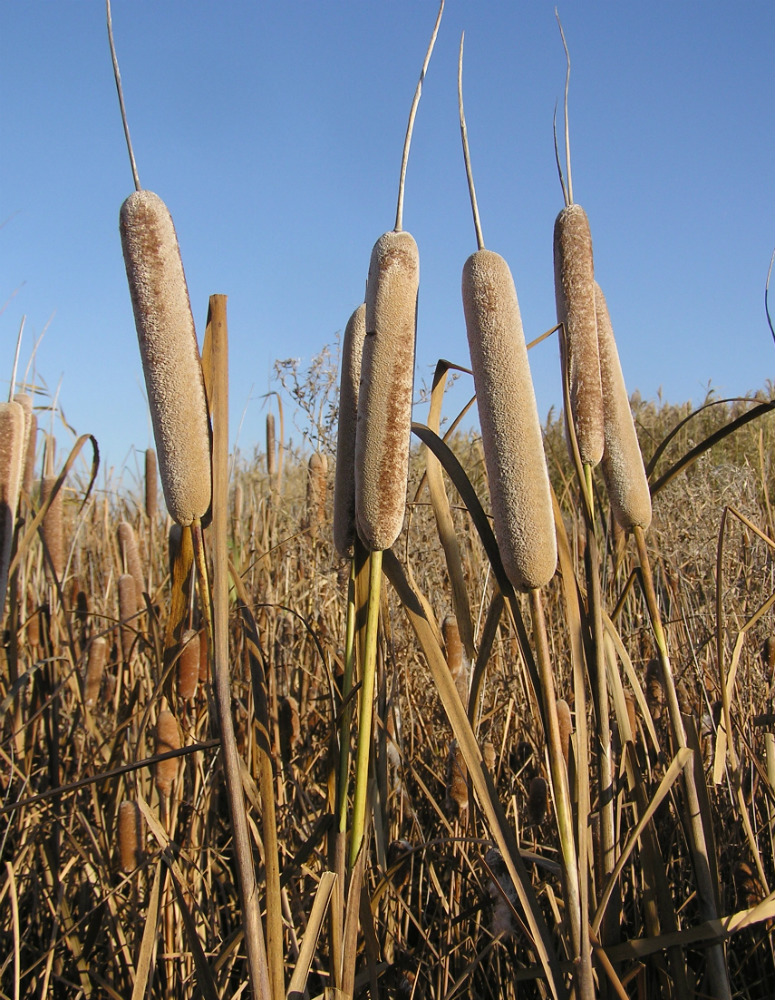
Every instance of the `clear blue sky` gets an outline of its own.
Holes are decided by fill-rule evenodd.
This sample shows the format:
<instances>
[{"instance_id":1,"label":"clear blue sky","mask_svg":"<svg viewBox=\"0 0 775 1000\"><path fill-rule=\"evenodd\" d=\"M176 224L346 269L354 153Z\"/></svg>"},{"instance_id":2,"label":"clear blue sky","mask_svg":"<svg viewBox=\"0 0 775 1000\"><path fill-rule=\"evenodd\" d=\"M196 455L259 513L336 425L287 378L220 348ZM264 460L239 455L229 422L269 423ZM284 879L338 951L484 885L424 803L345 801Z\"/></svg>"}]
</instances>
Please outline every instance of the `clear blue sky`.
<instances>
[{"instance_id":1,"label":"clear blue sky","mask_svg":"<svg viewBox=\"0 0 775 1000\"><path fill-rule=\"evenodd\" d=\"M235 2L113 0L114 30L140 181L165 199L175 219L200 339L210 292L229 295L233 431L247 406L239 444L246 451L263 436L262 394L268 392L273 360L291 356L308 359L339 332L362 296L372 243L394 222L399 165L408 110L437 8L436 0ZM771 0L573 2L559 5L573 62L570 97L574 193L591 218L597 277L608 299L629 389L674 401L701 400L708 382L725 396L756 390L775 374L775 348L765 322L763 290L775 235L773 84L775 13ZM53 392L61 378L60 400L71 425L98 438L109 462L118 467L151 442L140 362L117 227L119 206L133 188L114 87L101 0L0 2L0 304L0 373L9 379L18 324L27 316L22 372L34 340L50 320L35 366ZM513 270L528 339L554 325L552 226L562 202L552 147L552 111L563 90L565 63L552 2L448 2L419 110L407 179L404 223L420 247L421 271L416 381L428 380L438 357L468 364L460 291L461 267L475 246L457 123L456 64L461 29L466 31L464 90L473 164L486 245L506 256ZM542 417L561 396L556 339L530 353Z\"/></svg>"}]
</instances>

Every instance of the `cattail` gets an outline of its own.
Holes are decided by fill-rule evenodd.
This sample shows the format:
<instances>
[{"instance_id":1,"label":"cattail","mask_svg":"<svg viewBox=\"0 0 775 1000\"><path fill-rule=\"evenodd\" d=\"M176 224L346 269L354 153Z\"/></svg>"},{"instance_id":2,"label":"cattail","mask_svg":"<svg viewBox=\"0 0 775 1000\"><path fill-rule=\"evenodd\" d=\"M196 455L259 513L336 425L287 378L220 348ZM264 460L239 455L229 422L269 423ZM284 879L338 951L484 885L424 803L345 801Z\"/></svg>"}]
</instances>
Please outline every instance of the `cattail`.
<instances>
[{"instance_id":1,"label":"cattail","mask_svg":"<svg viewBox=\"0 0 775 1000\"><path fill-rule=\"evenodd\" d=\"M123 800L119 806L118 819L118 839L119 857L122 870L126 872L134 871L142 861L144 834L144 823L142 814L137 803L131 800Z\"/></svg>"},{"instance_id":2,"label":"cattail","mask_svg":"<svg viewBox=\"0 0 775 1000\"><path fill-rule=\"evenodd\" d=\"M767 680L771 682L775 676L775 636L767 636L763 643L761 653L763 666L764 666Z\"/></svg>"},{"instance_id":3,"label":"cattail","mask_svg":"<svg viewBox=\"0 0 775 1000\"><path fill-rule=\"evenodd\" d=\"M315 534L319 531L321 526L325 521L328 463L325 455L319 452L315 452L309 457L306 498L307 515L306 519L308 528Z\"/></svg>"},{"instance_id":4,"label":"cattail","mask_svg":"<svg viewBox=\"0 0 775 1000\"><path fill-rule=\"evenodd\" d=\"M464 814L468 807L468 791L467 770L461 749L455 739L450 744L447 763L446 804L448 814L458 819Z\"/></svg>"},{"instance_id":5,"label":"cattail","mask_svg":"<svg viewBox=\"0 0 775 1000\"><path fill-rule=\"evenodd\" d=\"M518 911L518 895L501 854L497 849L492 848L485 854L485 862L493 877L488 883L488 894L493 903L491 930L494 937L502 936L507 937L514 933L514 913Z\"/></svg>"},{"instance_id":6,"label":"cattail","mask_svg":"<svg viewBox=\"0 0 775 1000\"><path fill-rule=\"evenodd\" d=\"M603 473L612 510L618 523L628 529L636 526L647 530L651 520L651 497L616 345L606 300L599 286L596 282L594 286L600 368L603 402L605 448L603 456Z\"/></svg>"},{"instance_id":7,"label":"cattail","mask_svg":"<svg viewBox=\"0 0 775 1000\"><path fill-rule=\"evenodd\" d=\"M165 709L160 712L157 723L156 732L155 754L160 754L179 749L182 744L180 729L174 716L169 710ZM170 758L156 763L155 782L160 794L167 797L171 794L172 786L178 774L179 758Z\"/></svg>"},{"instance_id":8,"label":"cattail","mask_svg":"<svg viewBox=\"0 0 775 1000\"><path fill-rule=\"evenodd\" d=\"M482 749L482 753L485 765L489 771L493 774L495 773L496 761L496 754L494 744L489 740L484 742Z\"/></svg>"},{"instance_id":9,"label":"cattail","mask_svg":"<svg viewBox=\"0 0 775 1000\"><path fill-rule=\"evenodd\" d=\"M636 743L638 736L636 702L634 695L630 692L625 692L625 700L632 741Z\"/></svg>"},{"instance_id":10,"label":"cattail","mask_svg":"<svg viewBox=\"0 0 775 1000\"><path fill-rule=\"evenodd\" d=\"M91 640L87 661L84 682L84 695L86 706L94 706L98 701L108 650L108 640L102 636L96 636Z\"/></svg>"},{"instance_id":11,"label":"cattail","mask_svg":"<svg viewBox=\"0 0 775 1000\"><path fill-rule=\"evenodd\" d=\"M15 520L22 474L22 465L24 454L24 436L25 422L24 411L18 402L0 403L0 614L3 610L10 564Z\"/></svg>"},{"instance_id":12,"label":"cattail","mask_svg":"<svg viewBox=\"0 0 775 1000\"><path fill-rule=\"evenodd\" d=\"M233 499L233 517L235 524L239 524L242 520L244 503L244 492L242 482L237 482L234 488Z\"/></svg>"},{"instance_id":13,"label":"cattail","mask_svg":"<svg viewBox=\"0 0 775 1000\"><path fill-rule=\"evenodd\" d=\"M40 610L35 604L34 598L28 593L26 601L27 615L25 623L25 630L27 643L32 656L40 643Z\"/></svg>"},{"instance_id":14,"label":"cattail","mask_svg":"<svg viewBox=\"0 0 775 1000\"><path fill-rule=\"evenodd\" d=\"M146 449L145 454L145 504L146 516L151 523L155 522L157 516L158 506L157 475L157 457L154 449Z\"/></svg>"},{"instance_id":15,"label":"cattail","mask_svg":"<svg viewBox=\"0 0 775 1000\"><path fill-rule=\"evenodd\" d=\"M123 569L133 577L136 583L138 606L141 602L145 587L144 577L136 534L131 524L122 520L117 527L117 537L123 563Z\"/></svg>"},{"instance_id":16,"label":"cattail","mask_svg":"<svg viewBox=\"0 0 775 1000\"><path fill-rule=\"evenodd\" d=\"M43 519L40 529L41 536L51 562L47 562L47 572L52 571L61 582L65 567L65 558L63 524L63 491L61 487L54 497ZM52 494L56 476L44 476L41 482L40 501L42 506L47 503Z\"/></svg>"},{"instance_id":17,"label":"cattail","mask_svg":"<svg viewBox=\"0 0 775 1000\"><path fill-rule=\"evenodd\" d=\"M122 205L120 216L121 239L143 366L166 505L172 518L182 526L204 517L210 505L211 493L210 437L204 384L195 330L177 238L171 216L161 199L150 191L139 190L132 193Z\"/></svg>"},{"instance_id":18,"label":"cattail","mask_svg":"<svg viewBox=\"0 0 775 1000\"><path fill-rule=\"evenodd\" d=\"M462 291L470 354L475 383L496 538L508 578L517 590L524 591L540 588L549 582L555 572L557 553L551 494L540 426L515 287L506 261L496 253L483 249L470 256L463 267Z\"/></svg>"},{"instance_id":19,"label":"cattail","mask_svg":"<svg viewBox=\"0 0 775 1000\"><path fill-rule=\"evenodd\" d=\"M282 757L286 764L291 760L298 745L301 737L298 701L291 695L280 700L278 722Z\"/></svg>"},{"instance_id":20,"label":"cattail","mask_svg":"<svg viewBox=\"0 0 775 1000\"><path fill-rule=\"evenodd\" d=\"M544 778L540 776L536 776L530 781L527 809L528 817L531 824L538 825L542 822L546 812L548 793L547 784Z\"/></svg>"},{"instance_id":21,"label":"cattail","mask_svg":"<svg viewBox=\"0 0 775 1000\"><path fill-rule=\"evenodd\" d=\"M37 414L31 413L29 423L29 430L25 433L26 444L23 468L23 486L24 492L29 499L32 493L35 474L36 448L37 442Z\"/></svg>"},{"instance_id":22,"label":"cattail","mask_svg":"<svg viewBox=\"0 0 775 1000\"><path fill-rule=\"evenodd\" d=\"M405 511L410 441L417 302L419 279L419 255L416 243L410 234L402 230L385 233L374 246L369 269L365 315L365 335L358 406L355 458L356 519L358 535L370 551L389 549L400 535Z\"/></svg>"},{"instance_id":23,"label":"cattail","mask_svg":"<svg viewBox=\"0 0 775 1000\"><path fill-rule=\"evenodd\" d=\"M452 615L448 615L442 624L442 634L445 646L447 663L463 706L467 708L470 683L470 665L465 655L460 637L459 629L456 618Z\"/></svg>"},{"instance_id":24,"label":"cattail","mask_svg":"<svg viewBox=\"0 0 775 1000\"><path fill-rule=\"evenodd\" d=\"M589 224L585 211L578 204L568 204L557 216L554 229L555 298L558 322L563 323L565 332L563 362L568 374L571 407L582 464L595 466L601 461L604 448L603 405L595 305L593 253Z\"/></svg>"},{"instance_id":25,"label":"cattail","mask_svg":"<svg viewBox=\"0 0 775 1000\"><path fill-rule=\"evenodd\" d=\"M569 765L570 755L570 741L573 730L570 707L565 699L559 699L556 703L557 717L560 735L560 741L563 755L567 767Z\"/></svg>"},{"instance_id":26,"label":"cattail","mask_svg":"<svg viewBox=\"0 0 775 1000\"><path fill-rule=\"evenodd\" d=\"M660 659L654 658L648 662L645 673L645 695L648 708L653 720L657 722L662 718L665 696Z\"/></svg>"},{"instance_id":27,"label":"cattail","mask_svg":"<svg viewBox=\"0 0 775 1000\"><path fill-rule=\"evenodd\" d=\"M181 639L182 648L179 656L177 673L178 683L178 694L182 700L187 701L195 697L200 671L200 637L197 631L189 629L184 632Z\"/></svg>"},{"instance_id":28,"label":"cattail","mask_svg":"<svg viewBox=\"0 0 775 1000\"><path fill-rule=\"evenodd\" d=\"M361 304L352 314L346 326L342 346L342 362L340 382L336 462L333 509L333 531L335 547L343 558L351 555L356 532L355 525L355 480L354 463L359 389L363 348L365 336L365 304Z\"/></svg>"},{"instance_id":29,"label":"cattail","mask_svg":"<svg viewBox=\"0 0 775 1000\"><path fill-rule=\"evenodd\" d=\"M266 417L266 456L267 474L270 479L275 476L276 462L275 425L275 419L273 413L268 413Z\"/></svg>"},{"instance_id":30,"label":"cattail","mask_svg":"<svg viewBox=\"0 0 775 1000\"><path fill-rule=\"evenodd\" d=\"M200 653L199 666L199 679L200 683L205 684L209 682L210 676L210 665L208 640L206 631L199 632L199 649Z\"/></svg>"},{"instance_id":31,"label":"cattail","mask_svg":"<svg viewBox=\"0 0 775 1000\"><path fill-rule=\"evenodd\" d=\"M132 574L121 574L117 581L120 627L120 638L123 658L125 662L129 662L135 636L136 626L135 620L138 610L138 599L136 582Z\"/></svg>"}]
</instances>

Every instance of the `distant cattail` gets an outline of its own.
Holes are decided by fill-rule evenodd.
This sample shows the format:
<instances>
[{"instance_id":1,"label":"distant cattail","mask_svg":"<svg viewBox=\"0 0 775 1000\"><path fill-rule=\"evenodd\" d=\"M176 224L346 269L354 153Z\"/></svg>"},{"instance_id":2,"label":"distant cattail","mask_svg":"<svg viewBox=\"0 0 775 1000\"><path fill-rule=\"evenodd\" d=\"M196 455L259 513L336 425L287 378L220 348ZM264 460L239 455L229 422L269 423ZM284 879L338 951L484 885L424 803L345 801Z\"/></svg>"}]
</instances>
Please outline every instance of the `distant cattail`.
<instances>
[{"instance_id":1,"label":"distant cattail","mask_svg":"<svg viewBox=\"0 0 775 1000\"><path fill-rule=\"evenodd\" d=\"M336 462L333 508L333 533L336 550L344 557L351 555L356 533L355 524L355 471L354 467L358 400L365 329L366 304L361 304L352 314L345 328L342 346L342 361L339 398Z\"/></svg>"},{"instance_id":2,"label":"distant cattail","mask_svg":"<svg viewBox=\"0 0 775 1000\"><path fill-rule=\"evenodd\" d=\"M123 563L122 568L134 578L137 590L138 606L142 599L142 594L146 591L143 571L136 534L131 524L122 520L117 527L117 537Z\"/></svg>"},{"instance_id":3,"label":"distant cattail","mask_svg":"<svg viewBox=\"0 0 775 1000\"><path fill-rule=\"evenodd\" d=\"M287 764L293 757L301 736L298 701L292 696L287 696L280 701L278 722L282 757Z\"/></svg>"},{"instance_id":4,"label":"distant cattail","mask_svg":"<svg viewBox=\"0 0 775 1000\"><path fill-rule=\"evenodd\" d=\"M22 466L24 454L24 436L25 424L24 411L18 402L0 403L0 616L3 610L10 564L15 520L22 475Z\"/></svg>"},{"instance_id":5,"label":"distant cattail","mask_svg":"<svg viewBox=\"0 0 775 1000\"><path fill-rule=\"evenodd\" d=\"M557 717L560 735L560 741L563 755L567 767L569 765L570 753L570 741L573 730L570 707L565 699L559 699L556 703Z\"/></svg>"},{"instance_id":6,"label":"distant cattail","mask_svg":"<svg viewBox=\"0 0 775 1000\"><path fill-rule=\"evenodd\" d=\"M493 903L491 930L494 937L502 936L507 937L512 935L514 931L514 913L518 911L518 895L501 854L497 849L492 848L485 854L485 861L493 877L488 883L488 894Z\"/></svg>"},{"instance_id":7,"label":"distant cattail","mask_svg":"<svg viewBox=\"0 0 775 1000\"><path fill-rule=\"evenodd\" d=\"M628 716L628 720L631 732L631 738L633 742L637 742L638 735L637 720L637 713L635 697L631 692L625 692L625 702Z\"/></svg>"},{"instance_id":8,"label":"distant cattail","mask_svg":"<svg viewBox=\"0 0 775 1000\"><path fill-rule=\"evenodd\" d=\"M665 696L660 659L654 658L647 663L645 674L645 695L650 714L655 722L662 718Z\"/></svg>"},{"instance_id":9,"label":"distant cattail","mask_svg":"<svg viewBox=\"0 0 775 1000\"><path fill-rule=\"evenodd\" d=\"M157 473L157 457L154 449L146 449L145 454L145 504L146 516L150 522L154 522L157 516L158 506Z\"/></svg>"},{"instance_id":10,"label":"distant cattail","mask_svg":"<svg viewBox=\"0 0 775 1000\"><path fill-rule=\"evenodd\" d=\"M400 534L405 512L411 427L417 300L419 281L419 255L415 239L406 231L390 231L379 238L372 251L367 288L365 318L365 335L359 396L355 456L356 518L358 535L370 551L389 549Z\"/></svg>"},{"instance_id":11,"label":"distant cattail","mask_svg":"<svg viewBox=\"0 0 775 1000\"><path fill-rule=\"evenodd\" d=\"M445 646L447 663L463 706L467 708L470 683L470 665L464 651L460 637L459 628L455 616L449 614L442 624L442 634Z\"/></svg>"},{"instance_id":12,"label":"distant cattail","mask_svg":"<svg viewBox=\"0 0 775 1000\"><path fill-rule=\"evenodd\" d=\"M484 742L482 749L482 753L485 764L488 770L494 775L496 764L496 754L494 744L488 740Z\"/></svg>"},{"instance_id":13,"label":"distant cattail","mask_svg":"<svg viewBox=\"0 0 775 1000\"><path fill-rule=\"evenodd\" d=\"M160 473L166 504L172 518L182 526L206 515L211 499L211 475L209 425L203 378L195 330L177 238L171 216L161 199L150 191L138 189L125 200L120 213L120 232L155 437Z\"/></svg>"},{"instance_id":14,"label":"distant cattail","mask_svg":"<svg viewBox=\"0 0 775 1000\"><path fill-rule=\"evenodd\" d=\"M138 598L136 581L131 574L121 574L118 578L117 582L120 626L120 635L122 654L125 661L129 662L137 626L136 617L138 610Z\"/></svg>"},{"instance_id":15,"label":"distant cattail","mask_svg":"<svg viewBox=\"0 0 775 1000\"><path fill-rule=\"evenodd\" d=\"M276 465L275 423L275 419L273 413L268 413L266 417L266 456L267 474L270 479L275 475Z\"/></svg>"},{"instance_id":16,"label":"distant cattail","mask_svg":"<svg viewBox=\"0 0 775 1000\"><path fill-rule=\"evenodd\" d=\"M122 870L128 873L138 867L142 860L144 836L144 823L142 814L137 803L131 800L123 800L119 806L118 819L118 839L119 857Z\"/></svg>"},{"instance_id":17,"label":"distant cattail","mask_svg":"<svg viewBox=\"0 0 775 1000\"><path fill-rule=\"evenodd\" d=\"M200 671L200 637L198 632L189 629L184 632L181 639L182 648L178 661L177 675L178 679L178 694L182 700L187 701L195 697Z\"/></svg>"},{"instance_id":18,"label":"distant cattail","mask_svg":"<svg viewBox=\"0 0 775 1000\"><path fill-rule=\"evenodd\" d=\"M596 466L602 458L604 447L603 405L595 305L593 252L588 218L580 205L570 203L557 216L554 229L554 260L557 319L564 324L565 336L564 364L568 373L571 407L581 459L584 464Z\"/></svg>"},{"instance_id":19,"label":"distant cattail","mask_svg":"<svg viewBox=\"0 0 775 1000\"><path fill-rule=\"evenodd\" d=\"M551 494L540 426L515 287L506 261L496 253L481 249L468 258L463 268L462 291L471 362L473 369L495 532L507 576L515 588L523 592L547 585L555 571L557 554Z\"/></svg>"},{"instance_id":20,"label":"distant cattail","mask_svg":"<svg viewBox=\"0 0 775 1000\"><path fill-rule=\"evenodd\" d=\"M236 525L241 522L243 516L244 500L244 490L241 482L237 482L234 488L233 497L233 519Z\"/></svg>"},{"instance_id":21,"label":"distant cattail","mask_svg":"<svg viewBox=\"0 0 775 1000\"><path fill-rule=\"evenodd\" d=\"M446 804L448 813L454 817L462 817L468 807L468 792L467 769L461 750L456 740L452 740L449 749L447 765Z\"/></svg>"},{"instance_id":22,"label":"distant cattail","mask_svg":"<svg viewBox=\"0 0 775 1000\"><path fill-rule=\"evenodd\" d=\"M625 528L639 527L647 530L651 520L651 496L614 337L606 300L600 287L594 283L601 381L603 400L605 447L603 457L603 473L612 510L618 523Z\"/></svg>"},{"instance_id":23,"label":"distant cattail","mask_svg":"<svg viewBox=\"0 0 775 1000\"><path fill-rule=\"evenodd\" d=\"M41 536L49 556L50 561L47 565L47 571L52 569L57 578L61 581L65 567L65 555L63 525L63 488L60 488L54 497L43 519L40 529ZM52 495L56 477L50 476L44 476L41 482L40 501L42 507Z\"/></svg>"},{"instance_id":24,"label":"distant cattail","mask_svg":"<svg viewBox=\"0 0 775 1000\"><path fill-rule=\"evenodd\" d=\"M89 648L84 681L84 698L87 706L95 705L98 701L108 650L108 640L102 636L96 636L91 641Z\"/></svg>"},{"instance_id":25,"label":"distant cattail","mask_svg":"<svg viewBox=\"0 0 775 1000\"><path fill-rule=\"evenodd\" d=\"M326 456L319 452L315 452L309 457L306 498L307 511L306 518L308 528L314 533L318 532L325 521L328 464Z\"/></svg>"},{"instance_id":26,"label":"distant cattail","mask_svg":"<svg viewBox=\"0 0 775 1000\"><path fill-rule=\"evenodd\" d=\"M169 710L165 709L160 712L157 723L156 732L155 754L160 754L179 749L182 744L180 729L174 716ZM155 782L161 795L168 797L171 793L173 783L177 777L179 764L179 758L171 758L156 763Z\"/></svg>"},{"instance_id":27,"label":"distant cattail","mask_svg":"<svg viewBox=\"0 0 775 1000\"><path fill-rule=\"evenodd\" d=\"M761 652L762 660L766 673L767 680L771 682L775 674L775 636L767 636L763 643Z\"/></svg>"},{"instance_id":28,"label":"distant cattail","mask_svg":"<svg viewBox=\"0 0 775 1000\"><path fill-rule=\"evenodd\" d=\"M23 467L23 488L26 495L31 497L35 475L35 469L37 438L37 416L32 412L29 421L29 429L25 436L26 443Z\"/></svg>"},{"instance_id":29,"label":"distant cattail","mask_svg":"<svg viewBox=\"0 0 775 1000\"><path fill-rule=\"evenodd\" d=\"M531 824L538 825L542 822L546 812L548 796L547 784L544 778L540 776L536 776L530 781L527 809L528 817Z\"/></svg>"}]
</instances>

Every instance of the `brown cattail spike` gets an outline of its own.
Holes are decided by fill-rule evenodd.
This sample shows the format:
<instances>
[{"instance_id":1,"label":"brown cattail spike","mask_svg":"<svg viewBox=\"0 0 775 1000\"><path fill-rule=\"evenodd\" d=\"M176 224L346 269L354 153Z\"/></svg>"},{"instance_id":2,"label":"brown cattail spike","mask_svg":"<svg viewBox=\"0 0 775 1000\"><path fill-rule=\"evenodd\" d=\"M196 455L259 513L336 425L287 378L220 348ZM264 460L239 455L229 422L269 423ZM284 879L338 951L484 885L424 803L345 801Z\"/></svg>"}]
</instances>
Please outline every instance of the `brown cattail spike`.
<instances>
[{"instance_id":1,"label":"brown cattail spike","mask_svg":"<svg viewBox=\"0 0 775 1000\"><path fill-rule=\"evenodd\" d=\"M563 756L565 760L566 766L568 766L570 757L570 741L573 730L570 708L567 702L560 698L556 703L557 717L560 735L560 740Z\"/></svg>"},{"instance_id":2,"label":"brown cattail spike","mask_svg":"<svg viewBox=\"0 0 775 1000\"><path fill-rule=\"evenodd\" d=\"M165 709L160 712L156 728L155 754L160 754L179 749L182 744L181 733L176 719L169 710ZM179 764L179 758L169 758L156 764L155 782L160 794L167 797L171 794L173 783L177 777Z\"/></svg>"},{"instance_id":3,"label":"brown cattail spike","mask_svg":"<svg viewBox=\"0 0 775 1000\"><path fill-rule=\"evenodd\" d=\"M0 403L0 617L2 617L10 564L15 520L21 483L24 452L25 415L22 407L18 402Z\"/></svg>"},{"instance_id":4,"label":"brown cattail spike","mask_svg":"<svg viewBox=\"0 0 775 1000\"><path fill-rule=\"evenodd\" d=\"M410 441L417 302L419 280L419 256L415 239L406 231L391 231L379 238L372 252L367 288L365 326L366 330L359 397L355 458L356 518L358 535L370 551L389 549L400 535L405 511Z\"/></svg>"},{"instance_id":5,"label":"brown cattail spike","mask_svg":"<svg viewBox=\"0 0 775 1000\"><path fill-rule=\"evenodd\" d=\"M42 522L40 530L42 539L48 553L50 562L47 562L47 571L53 570L57 578L61 581L64 573L65 565L65 557L63 523L63 488L60 488L51 501ZM47 503L51 497L56 480L55 476L45 476L41 482L41 491L40 496L41 506Z\"/></svg>"},{"instance_id":6,"label":"brown cattail spike","mask_svg":"<svg viewBox=\"0 0 775 1000\"><path fill-rule=\"evenodd\" d=\"M137 803L130 800L123 800L119 806L118 821L118 841L119 857L122 870L128 873L135 870L142 861L144 834L144 824L142 814Z\"/></svg>"},{"instance_id":7,"label":"brown cattail spike","mask_svg":"<svg viewBox=\"0 0 775 1000\"><path fill-rule=\"evenodd\" d=\"M171 216L161 199L150 191L138 190L128 197L120 211L120 232L158 454L160 475L168 511L177 524L187 525L207 514L211 499L211 476L209 427L204 385L195 330L177 238Z\"/></svg>"},{"instance_id":8,"label":"brown cattail spike","mask_svg":"<svg viewBox=\"0 0 775 1000\"><path fill-rule=\"evenodd\" d=\"M84 681L84 697L86 705L90 707L98 703L100 690L108 651L108 640L102 636L95 636L90 643Z\"/></svg>"},{"instance_id":9,"label":"brown cattail spike","mask_svg":"<svg viewBox=\"0 0 775 1000\"><path fill-rule=\"evenodd\" d=\"M151 449L146 449L145 454L145 505L146 515L149 521L153 523L156 520L158 508L157 471L157 458L155 450Z\"/></svg>"},{"instance_id":10,"label":"brown cattail spike","mask_svg":"<svg viewBox=\"0 0 775 1000\"><path fill-rule=\"evenodd\" d=\"M530 823L536 825L540 824L545 816L547 805L548 793L546 780L540 776L535 776L530 783L527 810Z\"/></svg>"},{"instance_id":11,"label":"brown cattail spike","mask_svg":"<svg viewBox=\"0 0 775 1000\"><path fill-rule=\"evenodd\" d=\"M453 740L449 748L447 767L447 784L446 805L449 815L455 818L462 818L468 807L468 791L467 770L462 752L456 740Z\"/></svg>"},{"instance_id":12,"label":"brown cattail spike","mask_svg":"<svg viewBox=\"0 0 775 1000\"><path fill-rule=\"evenodd\" d=\"M132 525L125 521L121 521L118 526L117 535L122 561L122 568L134 578L136 584L138 604L142 599L142 594L146 591L142 564L136 534Z\"/></svg>"},{"instance_id":13,"label":"brown cattail spike","mask_svg":"<svg viewBox=\"0 0 775 1000\"><path fill-rule=\"evenodd\" d=\"M463 267L462 290L471 361L476 389L485 460L488 475L495 532L506 573L515 588L524 591L542 587L554 576L557 554L551 494L540 425L528 361L516 291L508 265L501 256L483 248L470 256Z\"/></svg>"},{"instance_id":14,"label":"brown cattail spike","mask_svg":"<svg viewBox=\"0 0 775 1000\"><path fill-rule=\"evenodd\" d=\"M267 474L270 479L274 477L276 469L275 421L274 415L269 413L266 418L266 456Z\"/></svg>"},{"instance_id":15,"label":"brown cattail spike","mask_svg":"<svg viewBox=\"0 0 775 1000\"><path fill-rule=\"evenodd\" d=\"M308 463L307 492L306 500L307 512L306 520L308 528L313 534L317 534L325 522L326 516L327 481L328 465L326 456L316 451L310 457Z\"/></svg>"},{"instance_id":16,"label":"brown cattail spike","mask_svg":"<svg viewBox=\"0 0 775 1000\"><path fill-rule=\"evenodd\" d=\"M200 638L199 633L193 630L186 630L181 637L182 648L178 661L178 694L182 700L187 701L195 697L200 671Z\"/></svg>"},{"instance_id":17,"label":"brown cattail spike","mask_svg":"<svg viewBox=\"0 0 775 1000\"><path fill-rule=\"evenodd\" d=\"M463 706L467 708L470 683L470 665L465 655L460 636L457 620L454 615L448 615L442 624L442 635L444 640L447 663Z\"/></svg>"},{"instance_id":18,"label":"brown cattail spike","mask_svg":"<svg viewBox=\"0 0 775 1000\"><path fill-rule=\"evenodd\" d=\"M554 261L557 320L565 326L563 362L569 380L571 408L582 464L596 466L602 458L604 446L603 408L595 304L592 240L587 216L581 206L570 203L558 214L554 229Z\"/></svg>"},{"instance_id":19,"label":"brown cattail spike","mask_svg":"<svg viewBox=\"0 0 775 1000\"><path fill-rule=\"evenodd\" d=\"M611 507L617 522L626 529L637 526L645 530L650 526L652 510L650 492L617 350L606 301L600 286L594 284L601 380L603 398L605 450L603 456L603 472Z\"/></svg>"},{"instance_id":20,"label":"brown cattail spike","mask_svg":"<svg viewBox=\"0 0 775 1000\"><path fill-rule=\"evenodd\" d=\"M136 617L138 610L138 597L136 581L131 574L121 574L117 581L120 627L120 636L122 652L125 663L129 661L135 637L137 626Z\"/></svg>"},{"instance_id":21,"label":"brown cattail spike","mask_svg":"<svg viewBox=\"0 0 775 1000\"><path fill-rule=\"evenodd\" d=\"M342 346L342 362L340 383L336 463L333 509L333 531L335 548L344 557L351 555L356 533L355 524L355 472L354 468L358 401L362 357L365 334L365 304L361 304L352 314L346 326Z\"/></svg>"}]
</instances>

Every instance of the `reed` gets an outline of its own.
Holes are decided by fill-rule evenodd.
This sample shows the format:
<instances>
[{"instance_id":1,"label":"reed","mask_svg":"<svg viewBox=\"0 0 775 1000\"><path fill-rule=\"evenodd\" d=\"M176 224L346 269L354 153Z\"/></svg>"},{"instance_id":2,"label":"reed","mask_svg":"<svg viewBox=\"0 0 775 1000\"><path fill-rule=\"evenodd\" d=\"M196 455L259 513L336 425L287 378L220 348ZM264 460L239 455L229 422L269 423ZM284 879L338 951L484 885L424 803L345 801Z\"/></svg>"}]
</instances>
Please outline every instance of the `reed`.
<instances>
[{"instance_id":1,"label":"reed","mask_svg":"<svg viewBox=\"0 0 775 1000\"><path fill-rule=\"evenodd\" d=\"M275 421L274 414L268 413L266 417L265 431L266 441L266 458L267 474L270 480L274 478L276 470L276 452L275 429Z\"/></svg>"},{"instance_id":2,"label":"reed","mask_svg":"<svg viewBox=\"0 0 775 1000\"><path fill-rule=\"evenodd\" d=\"M344 557L351 556L356 533L355 522L355 469L354 464L361 365L365 334L365 303L359 306L351 315L345 329L342 346L342 358L340 382L336 461L333 507L333 536L336 549Z\"/></svg>"}]
</instances>

